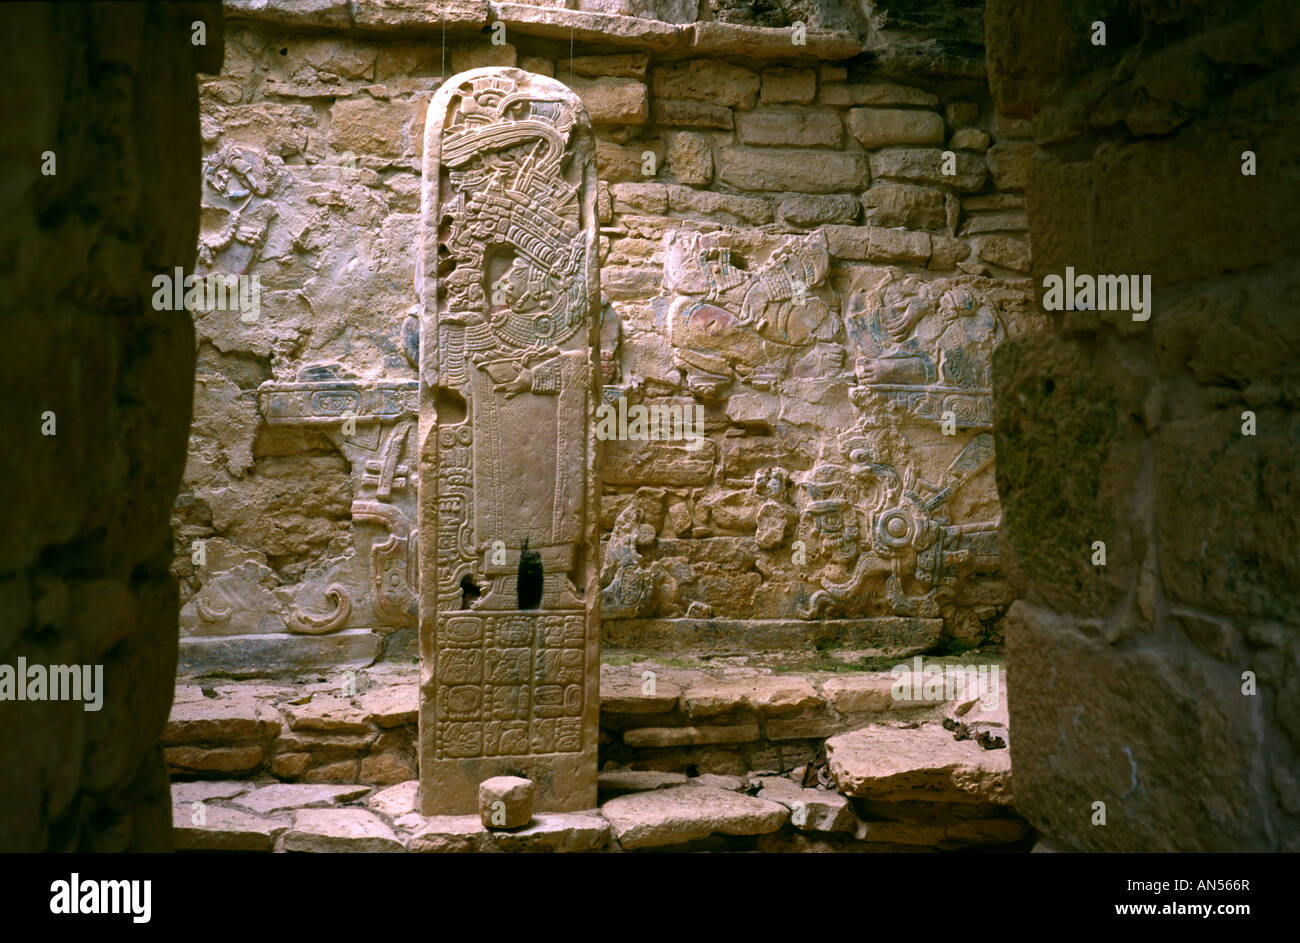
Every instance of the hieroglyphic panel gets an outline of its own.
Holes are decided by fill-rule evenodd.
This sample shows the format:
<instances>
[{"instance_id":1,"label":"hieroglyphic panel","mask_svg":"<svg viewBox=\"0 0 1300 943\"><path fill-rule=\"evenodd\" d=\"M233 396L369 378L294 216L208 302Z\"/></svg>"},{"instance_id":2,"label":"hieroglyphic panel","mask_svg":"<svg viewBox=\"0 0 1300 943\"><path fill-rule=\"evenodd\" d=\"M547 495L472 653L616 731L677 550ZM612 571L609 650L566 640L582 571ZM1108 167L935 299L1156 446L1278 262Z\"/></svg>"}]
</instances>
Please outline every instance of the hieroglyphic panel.
<instances>
[{"instance_id":1,"label":"hieroglyphic panel","mask_svg":"<svg viewBox=\"0 0 1300 943\"><path fill-rule=\"evenodd\" d=\"M421 263L416 282L420 297L419 521L421 670L421 806L425 815L475 812L479 781L509 772L535 780L539 810L573 810L594 807L598 708L599 592L594 422L599 386L599 298L593 138L578 97L556 81L513 69L489 68L455 75L438 90L426 124Z\"/></svg>"}]
</instances>

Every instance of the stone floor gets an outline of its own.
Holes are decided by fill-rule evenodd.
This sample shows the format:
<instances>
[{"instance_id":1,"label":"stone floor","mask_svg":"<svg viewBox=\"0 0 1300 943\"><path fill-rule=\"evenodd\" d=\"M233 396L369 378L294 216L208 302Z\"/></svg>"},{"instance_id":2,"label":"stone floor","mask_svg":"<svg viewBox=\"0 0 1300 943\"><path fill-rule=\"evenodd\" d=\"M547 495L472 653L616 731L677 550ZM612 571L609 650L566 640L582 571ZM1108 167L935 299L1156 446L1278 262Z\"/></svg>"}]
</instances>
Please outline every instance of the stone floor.
<instances>
[{"instance_id":1,"label":"stone floor","mask_svg":"<svg viewBox=\"0 0 1300 943\"><path fill-rule=\"evenodd\" d=\"M172 769L176 846L183 851L317 851L938 851L968 849L1028 850L1029 828L1013 813L1004 690L946 690L918 688L901 697L891 673L820 670L758 659L656 659L623 652L602 666L602 741L598 809L578 813L536 815L529 826L512 832L486 830L477 815L424 817L416 813L415 676L412 666L384 666L339 679L313 677L284 682L182 682L165 739Z\"/></svg>"}]
</instances>

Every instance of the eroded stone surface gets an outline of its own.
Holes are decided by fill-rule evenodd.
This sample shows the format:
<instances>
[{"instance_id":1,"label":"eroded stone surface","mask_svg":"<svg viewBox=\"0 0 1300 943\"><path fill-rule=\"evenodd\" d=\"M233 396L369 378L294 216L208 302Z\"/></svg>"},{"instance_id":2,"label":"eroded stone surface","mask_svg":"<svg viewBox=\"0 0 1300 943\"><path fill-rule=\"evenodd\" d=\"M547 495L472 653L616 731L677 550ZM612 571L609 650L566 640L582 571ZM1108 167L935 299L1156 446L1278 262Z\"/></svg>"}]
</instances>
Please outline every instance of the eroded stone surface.
<instances>
[{"instance_id":1,"label":"eroded stone surface","mask_svg":"<svg viewBox=\"0 0 1300 943\"><path fill-rule=\"evenodd\" d=\"M294 813L292 827L284 834L282 842L285 851L326 853L349 852L371 853L380 852L399 852L405 850L390 827L373 813L360 809L305 809Z\"/></svg>"},{"instance_id":2,"label":"eroded stone surface","mask_svg":"<svg viewBox=\"0 0 1300 943\"><path fill-rule=\"evenodd\" d=\"M597 261L595 153L589 119L578 96L557 81L511 69L480 69L454 76L439 89L428 112L424 173L422 353L419 435L422 442L420 512L422 686L420 728L422 810L427 814L467 812L477 808L478 783L495 775L524 773L537 783L539 810L577 810L595 805L599 651L594 423L600 322Z\"/></svg>"},{"instance_id":3,"label":"eroded stone surface","mask_svg":"<svg viewBox=\"0 0 1300 943\"><path fill-rule=\"evenodd\" d=\"M331 806L364 796L371 788L363 785L333 785L277 784L258 788L237 798L235 802L253 812L263 815L289 809L313 806Z\"/></svg>"},{"instance_id":4,"label":"eroded stone surface","mask_svg":"<svg viewBox=\"0 0 1300 943\"><path fill-rule=\"evenodd\" d=\"M629 849L682 844L707 837L716 832L732 835L754 835L774 831L783 825L789 814L784 805L712 787L690 785L613 798L601 806L601 814L610 822L615 837L623 848Z\"/></svg>"},{"instance_id":5,"label":"eroded stone surface","mask_svg":"<svg viewBox=\"0 0 1300 943\"><path fill-rule=\"evenodd\" d=\"M271 850L276 838L290 826L288 822L245 813L239 810L216 805L205 805L200 808L187 807L182 803L173 806L173 832L177 851L244 851L263 852Z\"/></svg>"},{"instance_id":6,"label":"eroded stone surface","mask_svg":"<svg viewBox=\"0 0 1300 943\"><path fill-rule=\"evenodd\" d=\"M927 725L915 729L873 726L832 737L826 741L827 761L837 789L846 796L887 800L924 798L933 801L992 802L1007 805L1011 802L1011 766L1009 750L985 750L973 741L957 741L939 725Z\"/></svg>"},{"instance_id":7,"label":"eroded stone surface","mask_svg":"<svg viewBox=\"0 0 1300 943\"><path fill-rule=\"evenodd\" d=\"M527 825L532 818L536 792L536 787L530 780L513 776L500 776L487 779L479 785L478 803L480 819L488 829L516 829Z\"/></svg>"}]
</instances>

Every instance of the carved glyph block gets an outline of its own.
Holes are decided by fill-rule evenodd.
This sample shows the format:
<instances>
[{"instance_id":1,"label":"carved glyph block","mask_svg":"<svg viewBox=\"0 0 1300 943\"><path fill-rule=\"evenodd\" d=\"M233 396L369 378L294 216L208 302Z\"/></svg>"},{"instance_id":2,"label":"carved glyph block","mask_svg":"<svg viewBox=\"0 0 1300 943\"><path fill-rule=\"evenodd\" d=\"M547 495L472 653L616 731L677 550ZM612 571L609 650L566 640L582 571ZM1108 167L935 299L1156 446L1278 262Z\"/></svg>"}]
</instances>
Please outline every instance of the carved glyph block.
<instances>
[{"instance_id":1,"label":"carved glyph block","mask_svg":"<svg viewBox=\"0 0 1300 943\"><path fill-rule=\"evenodd\" d=\"M514 69L485 68L454 75L436 93L427 116L422 203L423 239L417 281L420 304L419 485L418 507L421 661L421 804L424 814L474 813L481 780L515 774L536 782L540 812L594 808L598 712L599 583L594 420L599 391L599 295L594 147L590 124L578 98L557 81Z\"/></svg>"}]
</instances>

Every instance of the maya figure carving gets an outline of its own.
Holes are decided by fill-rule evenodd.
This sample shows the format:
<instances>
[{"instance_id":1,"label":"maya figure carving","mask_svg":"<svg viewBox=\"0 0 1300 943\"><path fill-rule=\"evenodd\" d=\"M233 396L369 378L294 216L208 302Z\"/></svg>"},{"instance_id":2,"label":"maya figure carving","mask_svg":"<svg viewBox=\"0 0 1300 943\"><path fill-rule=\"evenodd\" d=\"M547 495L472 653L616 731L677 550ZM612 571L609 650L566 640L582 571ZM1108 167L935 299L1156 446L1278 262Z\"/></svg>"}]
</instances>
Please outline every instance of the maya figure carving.
<instances>
[{"instance_id":1,"label":"maya figure carving","mask_svg":"<svg viewBox=\"0 0 1300 943\"><path fill-rule=\"evenodd\" d=\"M598 702L599 599L594 414L599 388L599 294L594 147L589 121L577 96L552 79L513 69L475 69L450 78L433 97L426 125L420 293L420 469L421 795L424 814L474 812L479 781L503 773L526 776L536 782L538 810L573 810L594 807Z\"/></svg>"}]
</instances>

